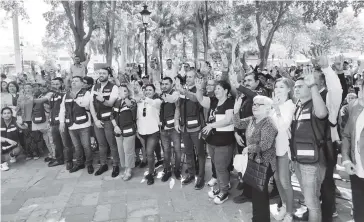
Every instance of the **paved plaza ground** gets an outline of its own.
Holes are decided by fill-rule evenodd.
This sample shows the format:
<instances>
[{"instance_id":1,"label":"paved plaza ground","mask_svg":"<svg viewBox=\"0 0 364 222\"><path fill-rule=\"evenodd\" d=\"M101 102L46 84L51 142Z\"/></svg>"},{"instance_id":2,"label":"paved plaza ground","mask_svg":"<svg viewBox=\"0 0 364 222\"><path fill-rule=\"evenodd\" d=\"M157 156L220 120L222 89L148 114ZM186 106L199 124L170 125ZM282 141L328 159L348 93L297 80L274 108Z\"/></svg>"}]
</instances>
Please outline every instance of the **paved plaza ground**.
<instances>
[{"instance_id":1,"label":"paved plaza ground","mask_svg":"<svg viewBox=\"0 0 364 222\"><path fill-rule=\"evenodd\" d=\"M125 183L121 178L111 179L111 169L100 176L89 175L86 169L71 174L62 166L48 168L42 159L26 161L21 157L18 162L12 165L10 171L1 173L1 221L53 222L58 221L72 222L111 221L129 222L146 221L201 221L216 222L251 221L252 213L251 203L237 204L232 203L232 197L238 195L239 191L232 189L230 199L222 205L215 205L212 200L208 198L207 193L210 188L206 186L202 191L195 191L192 184L182 187L180 181L175 180L174 186L171 182L162 183L158 178L153 186L147 186L146 181L142 182L143 176L146 169L135 169L133 179ZM337 199L339 216L334 222L345 222L351 220L350 211L350 204L346 200ZM210 179L211 173L211 166L207 160L206 169L206 180ZM349 188L349 183L338 181L339 188ZM232 186L236 186L236 178L232 178Z\"/></svg>"}]
</instances>

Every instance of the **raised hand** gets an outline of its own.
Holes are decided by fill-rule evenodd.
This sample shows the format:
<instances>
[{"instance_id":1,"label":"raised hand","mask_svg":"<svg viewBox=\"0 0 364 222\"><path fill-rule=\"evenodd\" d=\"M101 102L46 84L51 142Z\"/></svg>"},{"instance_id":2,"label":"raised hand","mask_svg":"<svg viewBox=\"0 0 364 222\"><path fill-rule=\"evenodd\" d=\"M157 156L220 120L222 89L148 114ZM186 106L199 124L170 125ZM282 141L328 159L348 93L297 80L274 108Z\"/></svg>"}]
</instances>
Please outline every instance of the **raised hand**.
<instances>
[{"instance_id":1,"label":"raised hand","mask_svg":"<svg viewBox=\"0 0 364 222\"><path fill-rule=\"evenodd\" d=\"M327 55L324 53L323 52L322 48L321 48L317 46L313 46L308 53L310 56L311 60L313 64L318 66L322 68L326 68L329 67L329 64Z\"/></svg>"},{"instance_id":2,"label":"raised hand","mask_svg":"<svg viewBox=\"0 0 364 222\"><path fill-rule=\"evenodd\" d=\"M238 97L236 101L235 100L234 108L234 112L235 114L239 112L241 107L242 101L242 97Z\"/></svg>"},{"instance_id":3,"label":"raised hand","mask_svg":"<svg viewBox=\"0 0 364 222\"><path fill-rule=\"evenodd\" d=\"M305 84L309 87L311 87L315 84L316 84L314 76L314 74L313 69L309 66L307 66L303 68L303 75Z\"/></svg>"},{"instance_id":4,"label":"raised hand","mask_svg":"<svg viewBox=\"0 0 364 222\"><path fill-rule=\"evenodd\" d=\"M202 78L196 78L195 81L195 85L197 90L202 90L203 89L204 81Z\"/></svg>"},{"instance_id":5,"label":"raised hand","mask_svg":"<svg viewBox=\"0 0 364 222\"><path fill-rule=\"evenodd\" d=\"M232 87L237 88L240 86L240 85L237 79L237 74L234 72L229 72L229 80Z\"/></svg>"}]
</instances>

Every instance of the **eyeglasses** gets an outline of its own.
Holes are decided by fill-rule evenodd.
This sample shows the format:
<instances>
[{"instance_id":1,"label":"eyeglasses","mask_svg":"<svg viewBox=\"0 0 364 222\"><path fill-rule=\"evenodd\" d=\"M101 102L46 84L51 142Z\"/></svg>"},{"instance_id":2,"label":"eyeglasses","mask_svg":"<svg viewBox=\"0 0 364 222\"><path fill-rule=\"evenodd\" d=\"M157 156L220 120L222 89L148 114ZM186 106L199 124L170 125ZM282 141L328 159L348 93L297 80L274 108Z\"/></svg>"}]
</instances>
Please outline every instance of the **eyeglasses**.
<instances>
[{"instance_id":1,"label":"eyeglasses","mask_svg":"<svg viewBox=\"0 0 364 222\"><path fill-rule=\"evenodd\" d=\"M255 106L259 107L264 105L266 104L253 103L253 108Z\"/></svg>"},{"instance_id":2,"label":"eyeglasses","mask_svg":"<svg viewBox=\"0 0 364 222\"><path fill-rule=\"evenodd\" d=\"M146 115L146 107L144 107L143 110L143 117L147 116Z\"/></svg>"}]
</instances>

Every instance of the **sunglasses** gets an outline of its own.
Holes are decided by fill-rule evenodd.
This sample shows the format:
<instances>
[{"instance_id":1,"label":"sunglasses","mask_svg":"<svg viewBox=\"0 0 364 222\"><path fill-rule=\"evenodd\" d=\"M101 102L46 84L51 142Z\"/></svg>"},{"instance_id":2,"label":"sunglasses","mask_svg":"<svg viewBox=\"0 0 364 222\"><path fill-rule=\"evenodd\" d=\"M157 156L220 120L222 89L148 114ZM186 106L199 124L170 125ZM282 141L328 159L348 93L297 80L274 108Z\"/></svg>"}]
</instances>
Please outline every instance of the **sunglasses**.
<instances>
[{"instance_id":1,"label":"sunglasses","mask_svg":"<svg viewBox=\"0 0 364 222\"><path fill-rule=\"evenodd\" d=\"M143 117L146 117L146 108L147 107L143 108Z\"/></svg>"}]
</instances>

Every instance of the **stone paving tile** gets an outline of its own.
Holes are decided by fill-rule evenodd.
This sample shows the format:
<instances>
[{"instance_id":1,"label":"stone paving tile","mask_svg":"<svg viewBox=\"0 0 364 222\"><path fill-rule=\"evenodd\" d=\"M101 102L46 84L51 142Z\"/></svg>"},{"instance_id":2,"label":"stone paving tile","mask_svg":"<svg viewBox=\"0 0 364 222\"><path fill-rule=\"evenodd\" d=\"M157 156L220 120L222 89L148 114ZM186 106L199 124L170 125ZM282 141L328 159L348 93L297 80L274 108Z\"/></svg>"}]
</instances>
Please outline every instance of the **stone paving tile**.
<instances>
[{"instance_id":1,"label":"stone paving tile","mask_svg":"<svg viewBox=\"0 0 364 222\"><path fill-rule=\"evenodd\" d=\"M76 206L74 207L66 207L63 212L62 215L63 216L77 215L80 214L92 215L92 218L94 214L96 209L96 206Z\"/></svg>"},{"instance_id":2,"label":"stone paving tile","mask_svg":"<svg viewBox=\"0 0 364 222\"><path fill-rule=\"evenodd\" d=\"M121 219L119 220L127 218L127 204L126 202L123 202L119 203L115 203L111 204L111 206L110 219L112 220Z\"/></svg>"},{"instance_id":3,"label":"stone paving tile","mask_svg":"<svg viewBox=\"0 0 364 222\"><path fill-rule=\"evenodd\" d=\"M62 217L61 222L62 220L63 218L65 222L89 222L93 220L94 214L78 214L76 215L69 215Z\"/></svg>"},{"instance_id":4,"label":"stone paving tile","mask_svg":"<svg viewBox=\"0 0 364 222\"><path fill-rule=\"evenodd\" d=\"M97 205L95 215L93 221L98 221L96 222L103 221L108 221L110 218L111 208L111 204L106 204L108 205Z\"/></svg>"},{"instance_id":5,"label":"stone paving tile","mask_svg":"<svg viewBox=\"0 0 364 222\"><path fill-rule=\"evenodd\" d=\"M127 218L138 218L153 215L157 215L159 211L158 206L158 201L155 199L147 199L149 200L144 200L128 201L127 208Z\"/></svg>"}]
</instances>

